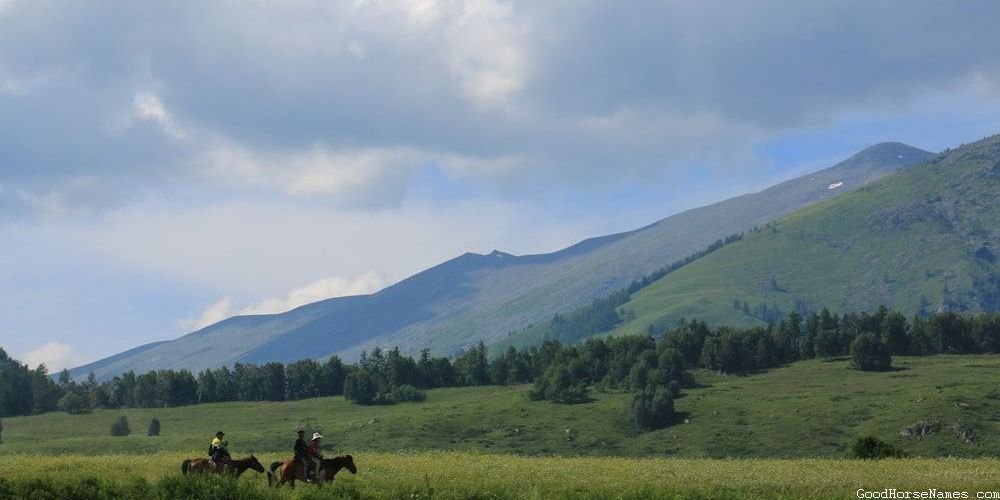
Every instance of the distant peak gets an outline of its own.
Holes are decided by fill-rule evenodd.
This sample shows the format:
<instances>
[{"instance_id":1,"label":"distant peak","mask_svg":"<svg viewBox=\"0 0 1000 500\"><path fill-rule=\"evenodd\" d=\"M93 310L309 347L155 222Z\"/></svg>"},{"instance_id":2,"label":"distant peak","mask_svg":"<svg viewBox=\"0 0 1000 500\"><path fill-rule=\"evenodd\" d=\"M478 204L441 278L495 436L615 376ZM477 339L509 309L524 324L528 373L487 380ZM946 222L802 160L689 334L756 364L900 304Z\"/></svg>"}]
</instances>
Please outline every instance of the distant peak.
<instances>
[{"instance_id":1,"label":"distant peak","mask_svg":"<svg viewBox=\"0 0 1000 500\"><path fill-rule=\"evenodd\" d=\"M489 257L499 257L497 258L509 257L512 255L498 250L494 250L487 255Z\"/></svg>"},{"instance_id":2,"label":"distant peak","mask_svg":"<svg viewBox=\"0 0 1000 500\"><path fill-rule=\"evenodd\" d=\"M868 147L855 154L844 163L859 165L866 165L870 164L903 166L918 163L931 157L933 153L899 142L883 142Z\"/></svg>"},{"instance_id":3,"label":"distant peak","mask_svg":"<svg viewBox=\"0 0 1000 500\"><path fill-rule=\"evenodd\" d=\"M899 142L883 142L867 147L854 156L876 156L887 155L895 157L911 155L924 156L932 155L933 153Z\"/></svg>"}]
</instances>

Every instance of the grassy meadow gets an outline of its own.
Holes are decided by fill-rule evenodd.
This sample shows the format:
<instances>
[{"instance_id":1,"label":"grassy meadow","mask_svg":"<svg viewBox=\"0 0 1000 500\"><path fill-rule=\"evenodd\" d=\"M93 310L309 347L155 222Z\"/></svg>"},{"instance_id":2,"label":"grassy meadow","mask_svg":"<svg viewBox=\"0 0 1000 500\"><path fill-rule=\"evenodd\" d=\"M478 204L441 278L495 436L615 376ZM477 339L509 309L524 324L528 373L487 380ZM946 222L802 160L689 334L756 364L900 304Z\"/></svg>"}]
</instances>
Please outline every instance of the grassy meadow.
<instances>
[{"instance_id":1,"label":"grassy meadow","mask_svg":"<svg viewBox=\"0 0 1000 500\"><path fill-rule=\"evenodd\" d=\"M733 377L697 370L698 385L675 402L679 417L671 428L645 433L634 432L629 416L630 394L592 392L592 402L572 406L526 400L526 386L441 389L429 391L426 402L372 407L355 406L338 397L289 402L225 403L161 409L100 410L78 416L59 413L4 419L0 459L0 495L17 496L15 490L37 480L78 482L87 477L105 477L107 470L123 468L125 484L143 496L162 486L173 496L189 494L172 490L182 459L202 455L214 431L225 429L234 458L254 453L266 464L289 455L296 426L323 429L326 455L352 453L361 472L355 477L343 472L332 491L342 497L371 498L426 497L555 497L845 497L859 488L919 488L1000 490L1000 387L996 386L1000 356L895 357L896 371L869 374L849 369L846 360L801 362L759 374ZM903 449L912 458L871 463L847 459L849 444L862 435L875 435ZM917 441L899 436L902 428L920 421L939 422L940 430ZM245 496L265 495L265 477L250 472L238 483ZM133 433L126 437L110 437L110 425L120 414L128 417ZM976 438L972 444L958 439L951 427L957 423L973 428ZM162 421L161 437L146 437L146 427L153 416ZM312 488L298 488L300 496ZM122 489L114 497L130 495Z\"/></svg>"},{"instance_id":2,"label":"grassy meadow","mask_svg":"<svg viewBox=\"0 0 1000 500\"><path fill-rule=\"evenodd\" d=\"M143 457L116 455L89 456L71 455L41 459L25 455L0 456L0 493L16 491L15 487L74 484L77 488L58 491L63 497L82 490L80 483L107 490L117 497L143 497L151 494L195 496L203 492L214 492L204 498L647 498L852 498L859 487L872 491L881 489L987 491L1000 491L1000 461L993 459L914 459L871 462L822 459L729 459L725 460L657 458L530 457L458 452L426 452L418 453L370 453L356 457L358 475L340 472L333 484L319 488L300 484L297 489L267 490L265 475L248 472L236 483L218 485L218 480L185 488L192 478L180 477L176 467L186 455L178 453L161 453ZM121 479L93 485L93 478L107 478L117 471L125 471ZM267 454L261 459L276 459L279 455Z\"/></svg>"}]
</instances>

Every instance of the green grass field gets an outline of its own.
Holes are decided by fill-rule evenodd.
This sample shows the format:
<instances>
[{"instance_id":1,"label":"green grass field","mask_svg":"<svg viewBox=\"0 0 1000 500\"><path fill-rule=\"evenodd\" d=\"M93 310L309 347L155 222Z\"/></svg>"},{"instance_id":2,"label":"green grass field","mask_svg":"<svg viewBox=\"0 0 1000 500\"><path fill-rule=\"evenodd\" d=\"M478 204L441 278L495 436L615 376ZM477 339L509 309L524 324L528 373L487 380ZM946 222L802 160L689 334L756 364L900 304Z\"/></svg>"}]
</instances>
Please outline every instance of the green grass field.
<instances>
[{"instance_id":1,"label":"green grass field","mask_svg":"<svg viewBox=\"0 0 1000 500\"><path fill-rule=\"evenodd\" d=\"M349 405L341 397L278 403L225 403L176 408L96 411L82 416L59 413L4 419L3 442L0 446L0 477L21 484L34 478L103 476L108 468L124 466L129 478L142 478L154 487L162 476L177 477L182 458L202 455L215 429L226 429L235 458L254 452L266 463L288 455L298 424L321 428L327 437L327 455L351 453L362 471L355 477L338 478L337 495L357 498L405 497L431 489L438 497L624 497L675 496L816 497L844 498L858 488L942 488L1000 490L1000 389L996 386L1000 355L895 358L895 372L866 373L848 369L846 360L801 362L759 374L732 376L696 371L699 387L688 389L676 404L680 419L668 429L641 434L634 431L628 416L629 393L595 393L592 403L568 406L526 400L526 386L429 390L427 402L381 407ZM856 437L871 434L899 446L912 458L871 463L847 459L847 449ZM919 421L938 421L941 430L920 440L902 439L900 429ZM109 426L121 414L128 416L134 433L127 437L110 437ZM950 427L957 422L974 429L976 442L959 441ZM163 423L160 437L145 437L146 425L154 415ZM240 481L256 489L266 480L252 472Z\"/></svg>"},{"instance_id":2,"label":"green grass field","mask_svg":"<svg viewBox=\"0 0 1000 500\"><path fill-rule=\"evenodd\" d=\"M300 484L296 490L267 491L265 475L247 472L236 485L223 487L236 498L607 498L853 498L859 488L874 491L889 488L908 490L958 490L971 492L1000 490L1000 461L993 459L913 459L872 462L820 459L750 459L716 460L707 459L546 457L536 458L456 452L432 452L424 453L371 453L355 456L359 474L340 473L332 486L316 487ZM118 496L127 496L144 484L165 483L176 494L180 480L178 466L185 454L161 453L144 457L115 455L97 456L76 455L40 458L23 455L0 456L0 493L5 480L20 487L35 482L78 483L90 477L106 478L122 471ZM148 495L149 491L141 491L134 496ZM268 461L278 455L266 455ZM213 494L214 498L231 498Z\"/></svg>"},{"instance_id":3,"label":"green grass field","mask_svg":"<svg viewBox=\"0 0 1000 500\"><path fill-rule=\"evenodd\" d=\"M847 360L801 362L759 374L735 377L696 370L697 387L688 389L675 405L681 415L676 424L664 430L637 434L629 420L630 394L592 392L593 401L579 406L529 401L524 395L528 386L455 388L428 391L427 402L367 407L350 404L340 397L287 402L227 403L156 409L100 410L81 415L56 413L5 419L0 455L23 453L64 454L145 454L161 452L202 453L216 430L224 429L235 454L290 450L297 426L322 429L330 452L469 451L523 455L729 457L843 457L854 438L871 433L902 447L908 454L923 456L997 456L1000 452L1000 387L996 386L1000 355L896 357L893 372L867 373L849 369ZM919 441L901 439L901 428L923 420L940 422L942 430ZM957 422L972 427L978 438L974 444L961 443L947 427ZM110 437L110 425L120 415L127 415L133 432L129 437ZM162 424L161 437L146 437L147 424L154 415Z\"/></svg>"}]
</instances>

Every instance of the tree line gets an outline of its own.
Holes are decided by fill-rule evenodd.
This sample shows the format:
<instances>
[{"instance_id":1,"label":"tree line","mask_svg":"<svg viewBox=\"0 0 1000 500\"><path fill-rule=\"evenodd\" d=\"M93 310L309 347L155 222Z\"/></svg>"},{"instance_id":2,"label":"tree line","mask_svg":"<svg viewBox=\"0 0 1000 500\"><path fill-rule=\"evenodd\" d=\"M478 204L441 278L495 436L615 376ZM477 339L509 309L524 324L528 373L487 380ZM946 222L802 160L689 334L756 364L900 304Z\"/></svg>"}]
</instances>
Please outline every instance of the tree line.
<instances>
[{"instance_id":1,"label":"tree line","mask_svg":"<svg viewBox=\"0 0 1000 500\"><path fill-rule=\"evenodd\" d=\"M965 316L954 312L939 312L926 317L916 316L908 318L902 313L881 307L874 312L835 314L826 309L804 315L794 311L776 323L766 327L733 328L723 326L712 330L703 322L682 320L678 328L656 332L672 342L691 365L728 373L736 373L765 369L804 359L850 356L855 366L861 369L888 369L891 355L911 355L1000 353L1000 314L994 313Z\"/></svg>"},{"instance_id":2,"label":"tree line","mask_svg":"<svg viewBox=\"0 0 1000 500\"><path fill-rule=\"evenodd\" d=\"M670 420L673 401L692 380L688 370L697 367L731 374L762 370L803 359L849 356L858 369L885 369L894 355L928 355L940 353L1000 353L1000 313L965 316L950 311L912 319L883 307L874 312L835 314L825 310L804 315L794 311L771 327L709 327L704 321L683 321L674 327L644 335L588 339L582 343L568 345L552 339L526 349L511 348L491 360L482 341L455 358L435 357L425 348L416 359L402 354L398 349L365 351L353 365L333 356L321 362L307 359L290 363L243 364L204 370L196 375L188 370L161 370L138 374L131 371L99 383L92 374L78 383L64 370L54 382L43 365L31 370L0 349L0 417L60 410L74 413L96 408L161 407L225 401L278 401L342 395L357 404L382 404L423 399L426 388L533 383L529 398L570 404L587 401L591 390L623 390L635 393L633 405L637 427L651 428Z\"/></svg>"}]
</instances>

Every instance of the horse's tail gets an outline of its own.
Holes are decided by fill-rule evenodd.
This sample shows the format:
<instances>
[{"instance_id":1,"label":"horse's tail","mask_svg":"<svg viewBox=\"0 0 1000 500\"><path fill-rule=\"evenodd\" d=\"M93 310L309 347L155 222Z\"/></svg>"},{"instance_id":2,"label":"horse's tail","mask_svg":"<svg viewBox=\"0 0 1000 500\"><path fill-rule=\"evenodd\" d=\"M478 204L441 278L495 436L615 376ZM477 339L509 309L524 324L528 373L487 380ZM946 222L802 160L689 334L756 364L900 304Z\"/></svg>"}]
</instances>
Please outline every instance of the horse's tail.
<instances>
[{"instance_id":1,"label":"horse's tail","mask_svg":"<svg viewBox=\"0 0 1000 500\"><path fill-rule=\"evenodd\" d=\"M188 472L191 461L190 459L185 459L182 463L181 465L182 475L186 475Z\"/></svg>"},{"instance_id":2,"label":"horse's tail","mask_svg":"<svg viewBox=\"0 0 1000 500\"><path fill-rule=\"evenodd\" d=\"M270 487L274 478L276 469L281 466L282 462L273 462L270 466L266 472L268 477L268 486Z\"/></svg>"}]
</instances>

